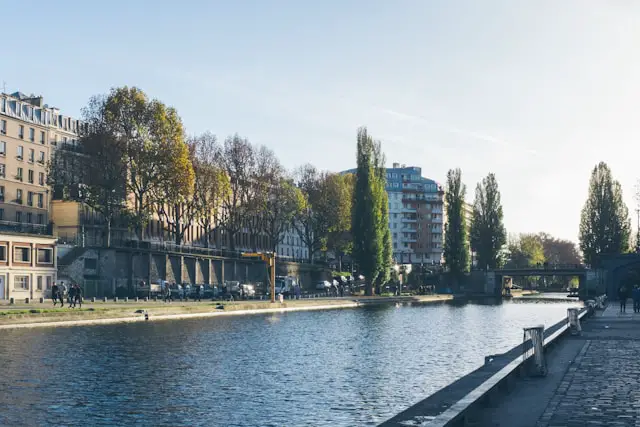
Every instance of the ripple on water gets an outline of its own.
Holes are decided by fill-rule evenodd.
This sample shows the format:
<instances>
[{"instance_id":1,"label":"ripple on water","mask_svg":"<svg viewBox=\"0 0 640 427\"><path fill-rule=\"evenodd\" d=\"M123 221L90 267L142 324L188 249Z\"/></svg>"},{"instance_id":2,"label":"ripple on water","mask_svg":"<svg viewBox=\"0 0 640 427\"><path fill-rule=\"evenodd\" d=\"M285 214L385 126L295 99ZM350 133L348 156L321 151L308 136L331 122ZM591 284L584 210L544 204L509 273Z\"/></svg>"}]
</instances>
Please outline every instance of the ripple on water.
<instances>
[{"instance_id":1,"label":"ripple on water","mask_svg":"<svg viewBox=\"0 0 640 427\"><path fill-rule=\"evenodd\" d=\"M0 425L23 425L26 419L31 425L104 426L138 425L143 426L364 426L377 424L481 365L486 355L505 351L522 341L522 327L542 323L549 326L566 315L567 303L540 304L508 302L498 306L480 305L394 306L271 315L97 326L93 327L5 331L0 348L0 364L3 368L0 385Z\"/></svg>"}]
</instances>

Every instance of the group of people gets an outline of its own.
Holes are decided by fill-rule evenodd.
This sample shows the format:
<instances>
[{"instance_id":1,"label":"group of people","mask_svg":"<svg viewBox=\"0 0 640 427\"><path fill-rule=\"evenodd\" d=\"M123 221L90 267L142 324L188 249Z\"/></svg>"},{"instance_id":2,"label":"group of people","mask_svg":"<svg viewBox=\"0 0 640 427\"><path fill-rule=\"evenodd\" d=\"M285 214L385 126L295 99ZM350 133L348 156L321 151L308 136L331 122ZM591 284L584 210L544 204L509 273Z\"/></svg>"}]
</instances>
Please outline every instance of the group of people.
<instances>
[{"instance_id":1,"label":"group of people","mask_svg":"<svg viewBox=\"0 0 640 427\"><path fill-rule=\"evenodd\" d=\"M640 285L635 285L631 290L625 285L619 287L618 296L620 303L620 312L625 314L626 310L626 304L629 297L631 297L633 301L633 305L634 313L640 313Z\"/></svg>"},{"instance_id":2,"label":"group of people","mask_svg":"<svg viewBox=\"0 0 640 427\"><path fill-rule=\"evenodd\" d=\"M77 284L71 284L68 290L64 282L61 282L60 285L54 283L51 289L51 295L53 302L54 307L56 306L59 300L61 308L64 308L65 300L65 295L66 295L69 308L75 308L77 303L81 309L82 303L82 288Z\"/></svg>"},{"instance_id":3,"label":"group of people","mask_svg":"<svg viewBox=\"0 0 640 427\"><path fill-rule=\"evenodd\" d=\"M174 292L178 293L181 300L183 299L188 301L189 297L188 292L188 288L184 287L180 289L176 283L170 284L166 282L162 290L164 302L169 302L173 301ZM201 301L202 291L202 285L195 285L195 290L194 301Z\"/></svg>"}]
</instances>

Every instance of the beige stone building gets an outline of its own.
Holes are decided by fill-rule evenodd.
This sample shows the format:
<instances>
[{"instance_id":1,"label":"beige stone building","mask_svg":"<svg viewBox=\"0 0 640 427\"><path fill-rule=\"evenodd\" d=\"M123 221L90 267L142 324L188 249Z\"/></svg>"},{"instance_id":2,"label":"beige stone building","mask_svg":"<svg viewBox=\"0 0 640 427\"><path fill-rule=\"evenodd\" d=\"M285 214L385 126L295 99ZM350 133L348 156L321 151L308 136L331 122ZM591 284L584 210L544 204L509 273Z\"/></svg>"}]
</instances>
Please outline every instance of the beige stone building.
<instances>
[{"instance_id":1,"label":"beige stone building","mask_svg":"<svg viewBox=\"0 0 640 427\"><path fill-rule=\"evenodd\" d=\"M67 149L74 146L77 140L80 122L67 116L62 115L58 109L44 104L42 97L32 95L28 96L18 92L11 94L0 93L0 228L40 234L51 233L49 212L51 206L52 194L47 183L47 166L54 149Z\"/></svg>"},{"instance_id":2,"label":"beige stone building","mask_svg":"<svg viewBox=\"0 0 640 427\"><path fill-rule=\"evenodd\" d=\"M17 301L28 299L49 298L52 284L56 281L57 271L56 248L56 238L51 236L22 233L1 232L0 237L0 299L8 299L13 298Z\"/></svg>"}]
</instances>

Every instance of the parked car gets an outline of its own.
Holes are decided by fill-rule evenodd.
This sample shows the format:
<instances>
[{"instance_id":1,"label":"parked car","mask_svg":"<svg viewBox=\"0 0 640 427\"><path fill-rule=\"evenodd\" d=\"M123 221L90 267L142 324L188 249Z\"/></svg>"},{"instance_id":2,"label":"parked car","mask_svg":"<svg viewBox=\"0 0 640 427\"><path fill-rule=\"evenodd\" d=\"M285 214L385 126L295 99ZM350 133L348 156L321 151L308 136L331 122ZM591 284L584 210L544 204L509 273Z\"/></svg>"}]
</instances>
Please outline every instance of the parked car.
<instances>
[{"instance_id":1,"label":"parked car","mask_svg":"<svg viewBox=\"0 0 640 427\"><path fill-rule=\"evenodd\" d=\"M315 289L318 290L324 291L328 291L332 286L331 282L324 280L322 281L320 281L316 282Z\"/></svg>"},{"instance_id":2,"label":"parked car","mask_svg":"<svg viewBox=\"0 0 640 427\"><path fill-rule=\"evenodd\" d=\"M256 290L254 285L250 284L242 284L241 283L240 288L242 291L241 295L248 299L252 299L256 297Z\"/></svg>"}]
</instances>

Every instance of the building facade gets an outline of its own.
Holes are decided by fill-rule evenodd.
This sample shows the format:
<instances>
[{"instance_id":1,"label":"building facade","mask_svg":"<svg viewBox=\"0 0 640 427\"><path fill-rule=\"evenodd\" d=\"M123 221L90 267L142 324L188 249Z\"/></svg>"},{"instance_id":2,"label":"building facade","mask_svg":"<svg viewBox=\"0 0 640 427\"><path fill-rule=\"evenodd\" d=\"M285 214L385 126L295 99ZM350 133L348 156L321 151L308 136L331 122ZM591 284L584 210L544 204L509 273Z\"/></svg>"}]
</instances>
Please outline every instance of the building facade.
<instances>
[{"instance_id":1,"label":"building facade","mask_svg":"<svg viewBox=\"0 0 640 427\"><path fill-rule=\"evenodd\" d=\"M56 248L56 238L51 236L37 235L22 233L1 232L0 237L0 299L8 299L13 298L17 301L26 299L49 298L52 285L56 281L57 271Z\"/></svg>"},{"instance_id":2,"label":"building facade","mask_svg":"<svg viewBox=\"0 0 640 427\"><path fill-rule=\"evenodd\" d=\"M62 115L58 109L44 104L43 97L16 92L12 94L0 93L0 225L5 229L35 233L50 233L50 208L52 195L47 182L47 165L54 149L62 145L75 144L80 123L70 117Z\"/></svg>"},{"instance_id":3,"label":"building facade","mask_svg":"<svg viewBox=\"0 0 640 427\"><path fill-rule=\"evenodd\" d=\"M392 168L387 168L386 172L387 182L387 191L389 202L389 226L391 230L394 261L398 264L441 264L443 255L444 193L442 186L435 181L422 176L421 167L401 165L395 162Z\"/></svg>"},{"instance_id":4,"label":"building facade","mask_svg":"<svg viewBox=\"0 0 640 427\"><path fill-rule=\"evenodd\" d=\"M276 253L279 258L294 260L308 260L308 247L304 243L295 227L290 226L285 232L281 242L276 247Z\"/></svg>"}]
</instances>

